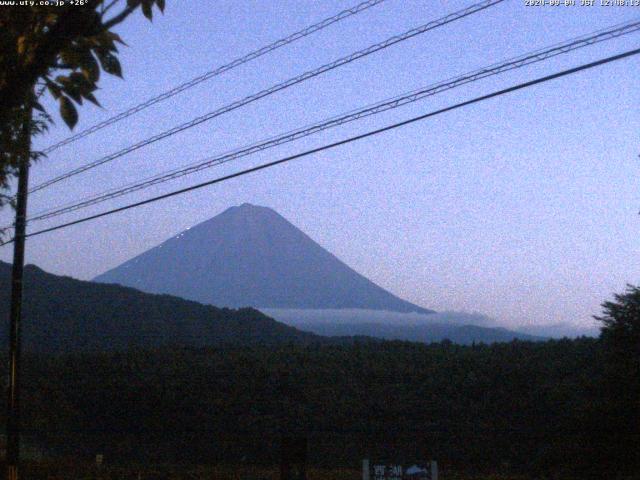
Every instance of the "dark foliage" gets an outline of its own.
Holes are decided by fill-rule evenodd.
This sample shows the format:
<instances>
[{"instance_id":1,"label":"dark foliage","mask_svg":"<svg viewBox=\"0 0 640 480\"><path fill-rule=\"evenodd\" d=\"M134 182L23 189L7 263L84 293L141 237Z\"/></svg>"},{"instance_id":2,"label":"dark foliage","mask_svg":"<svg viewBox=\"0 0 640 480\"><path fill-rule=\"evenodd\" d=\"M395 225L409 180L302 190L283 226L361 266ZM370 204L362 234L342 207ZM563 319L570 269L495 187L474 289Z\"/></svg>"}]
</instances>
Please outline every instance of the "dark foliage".
<instances>
[{"instance_id":1,"label":"dark foliage","mask_svg":"<svg viewBox=\"0 0 640 480\"><path fill-rule=\"evenodd\" d=\"M78 121L77 105L82 105L84 100L99 105L94 93L97 89L101 71L122 77L116 43L125 44L112 29L121 23L138 8L151 21L153 6L164 12L165 0L81 0L74 2L28 2L0 8L0 208L12 200L8 192L11 179L17 174L17 167L28 153L29 161L42 157L41 153L32 154L20 132L28 125L32 135L44 132L53 121L41 102L43 93L47 92L58 103L60 116L71 129Z\"/></svg>"},{"instance_id":2,"label":"dark foliage","mask_svg":"<svg viewBox=\"0 0 640 480\"><path fill-rule=\"evenodd\" d=\"M428 345L394 342L329 345L318 344L221 348L180 348L113 353L26 357L24 406L28 440L51 449L48 453L89 459L99 451L114 462L174 462L199 463L232 462L275 463L281 431L308 435L311 462L318 465L340 465L356 467L363 457L392 455L397 458L437 458L444 469L528 474L534 479L553 474L560 478L584 478L599 471L599 438L607 438L610 432L592 421L591 415L597 410L601 347L597 339L582 339L545 342L460 346L446 342Z\"/></svg>"},{"instance_id":3,"label":"dark foliage","mask_svg":"<svg viewBox=\"0 0 640 480\"><path fill-rule=\"evenodd\" d=\"M277 322L256 310L248 308L236 310L216 308L166 295L152 295L116 285L97 284L49 274L34 266L27 266L25 270L25 295L23 320L24 350L50 353L59 352L114 350L132 347L153 347L161 345L184 345L199 346L222 345L233 343L246 344L257 343L269 345L285 342L301 342L313 340L318 337ZM10 283L10 265L0 262L0 318L8 318ZM5 346L8 337L7 322L0 322L0 341Z\"/></svg>"},{"instance_id":4,"label":"dark foliage","mask_svg":"<svg viewBox=\"0 0 640 480\"><path fill-rule=\"evenodd\" d=\"M603 379L599 387L599 409L593 417L599 420L598 426L605 427L612 433L604 438L606 446L600 453L603 462L610 464L612 469L623 467L627 474L640 472L640 287L629 285L624 293L615 295L614 300L603 303L603 315L595 318L602 323L601 336L603 347L602 365ZM625 432L634 433L633 442L630 442Z\"/></svg>"}]
</instances>

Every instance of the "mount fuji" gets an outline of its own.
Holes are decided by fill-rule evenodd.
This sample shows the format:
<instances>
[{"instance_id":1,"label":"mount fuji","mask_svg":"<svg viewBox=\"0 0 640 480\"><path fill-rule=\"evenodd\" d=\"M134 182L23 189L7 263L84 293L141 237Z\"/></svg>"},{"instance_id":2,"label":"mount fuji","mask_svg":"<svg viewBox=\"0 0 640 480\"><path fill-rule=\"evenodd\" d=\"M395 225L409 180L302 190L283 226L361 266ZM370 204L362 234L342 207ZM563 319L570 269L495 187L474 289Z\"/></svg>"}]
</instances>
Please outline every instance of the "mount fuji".
<instances>
[{"instance_id":1,"label":"mount fuji","mask_svg":"<svg viewBox=\"0 0 640 480\"><path fill-rule=\"evenodd\" d=\"M361 309L428 314L432 311L404 300L377 285L349 267L272 209L246 203L229 209L216 216L189 229L95 278L95 282L112 283L135 288L148 293L169 294L202 303L234 308L250 306L262 308L309 309Z\"/></svg>"}]
</instances>

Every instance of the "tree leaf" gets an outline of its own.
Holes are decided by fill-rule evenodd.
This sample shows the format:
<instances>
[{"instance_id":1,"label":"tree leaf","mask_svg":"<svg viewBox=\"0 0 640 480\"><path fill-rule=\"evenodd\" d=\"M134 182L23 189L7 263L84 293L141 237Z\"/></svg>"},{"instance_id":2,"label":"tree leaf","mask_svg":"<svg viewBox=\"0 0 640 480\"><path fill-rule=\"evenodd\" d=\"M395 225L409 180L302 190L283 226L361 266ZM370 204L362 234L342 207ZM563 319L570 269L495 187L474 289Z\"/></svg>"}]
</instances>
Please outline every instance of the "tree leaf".
<instances>
[{"instance_id":1,"label":"tree leaf","mask_svg":"<svg viewBox=\"0 0 640 480\"><path fill-rule=\"evenodd\" d=\"M54 99L59 99L61 95L61 88L56 84L50 80L49 79L45 79L49 92L50 92Z\"/></svg>"},{"instance_id":2,"label":"tree leaf","mask_svg":"<svg viewBox=\"0 0 640 480\"><path fill-rule=\"evenodd\" d=\"M142 5L142 11L144 16L150 20L152 20L152 5L150 1L148 0L143 0Z\"/></svg>"},{"instance_id":3,"label":"tree leaf","mask_svg":"<svg viewBox=\"0 0 640 480\"><path fill-rule=\"evenodd\" d=\"M65 123L69 126L70 129L73 129L77 123L78 119L78 114L76 109L72 102L69 98L65 96L60 96L60 114Z\"/></svg>"},{"instance_id":4,"label":"tree leaf","mask_svg":"<svg viewBox=\"0 0 640 480\"><path fill-rule=\"evenodd\" d=\"M77 67L79 65L81 58L80 52L74 48L67 48L60 53L60 58L64 64L66 64L73 68Z\"/></svg>"},{"instance_id":5,"label":"tree leaf","mask_svg":"<svg viewBox=\"0 0 640 480\"><path fill-rule=\"evenodd\" d=\"M117 48L115 44L116 39L114 37L109 31L104 31L99 34L93 37L96 47L99 47L108 51L117 52Z\"/></svg>"},{"instance_id":6,"label":"tree leaf","mask_svg":"<svg viewBox=\"0 0 640 480\"><path fill-rule=\"evenodd\" d=\"M101 105L96 98L92 93L84 93L83 96L88 100L95 105L99 107L101 107Z\"/></svg>"},{"instance_id":7,"label":"tree leaf","mask_svg":"<svg viewBox=\"0 0 640 480\"><path fill-rule=\"evenodd\" d=\"M92 82L85 77L82 73L77 72L73 72L70 76L70 78L75 89L79 91L81 94L93 92L97 87L94 82Z\"/></svg>"},{"instance_id":8,"label":"tree leaf","mask_svg":"<svg viewBox=\"0 0 640 480\"><path fill-rule=\"evenodd\" d=\"M165 0L156 0L156 3L161 12L164 13L165 7Z\"/></svg>"},{"instance_id":9,"label":"tree leaf","mask_svg":"<svg viewBox=\"0 0 640 480\"><path fill-rule=\"evenodd\" d=\"M126 46L128 46L117 33L109 31L106 31L105 34L109 36L112 40Z\"/></svg>"},{"instance_id":10,"label":"tree leaf","mask_svg":"<svg viewBox=\"0 0 640 480\"><path fill-rule=\"evenodd\" d=\"M17 50L19 55L23 55L26 51L27 45L27 40L26 35L22 35L24 36L19 37L17 41Z\"/></svg>"},{"instance_id":11,"label":"tree leaf","mask_svg":"<svg viewBox=\"0 0 640 480\"><path fill-rule=\"evenodd\" d=\"M110 74L115 75L122 78L122 73L121 66L118 59L114 55L109 52L100 49L96 49L96 53L100 61L102 67L104 71Z\"/></svg>"},{"instance_id":12,"label":"tree leaf","mask_svg":"<svg viewBox=\"0 0 640 480\"><path fill-rule=\"evenodd\" d=\"M72 88L64 88L64 93L70 97L77 103L81 105L82 103L82 98L81 94L78 89Z\"/></svg>"},{"instance_id":13,"label":"tree leaf","mask_svg":"<svg viewBox=\"0 0 640 480\"><path fill-rule=\"evenodd\" d=\"M89 81L94 84L99 80L100 74L100 69L95 58L91 52L87 50L80 60L80 65L83 74L85 78Z\"/></svg>"},{"instance_id":14,"label":"tree leaf","mask_svg":"<svg viewBox=\"0 0 640 480\"><path fill-rule=\"evenodd\" d=\"M82 97L81 95L83 87L82 82L88 82L81 73L77 72L73 72L70 77L58 77L57 79L61 86L63 93L68 96L72 98L77 103L82 104Z\"/></svg>"}]
</instances>

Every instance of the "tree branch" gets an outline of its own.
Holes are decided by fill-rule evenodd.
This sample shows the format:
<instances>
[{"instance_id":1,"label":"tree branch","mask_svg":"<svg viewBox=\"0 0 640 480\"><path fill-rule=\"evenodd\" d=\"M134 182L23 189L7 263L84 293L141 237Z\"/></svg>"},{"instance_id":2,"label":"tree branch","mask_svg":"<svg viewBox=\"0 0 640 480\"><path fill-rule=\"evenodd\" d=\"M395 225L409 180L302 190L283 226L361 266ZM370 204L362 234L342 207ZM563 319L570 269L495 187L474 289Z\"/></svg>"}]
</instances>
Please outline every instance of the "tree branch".
<instances>
[{"instance_id":1,"label":"tree branch","mask_svg":"<svg viewBox=\"0 0 640 480\"><path fill-rule=\"evenodd\" d=\"M135 6L127 6L123 11L103 24L105 30L110 30L114 26L120 23L126 19L137 7Z\"/></svg>"},{"instance_id":2,"label":"tree branch","mask_svg":"<svg viewBox=\"0 0 640 480\"><path fill-rule=\"evenodd\" d=\"M112 0L108 5L104 6L104 2L102 4L104 7L101 13L102 13L103 16L114 6L121 0Z\"/></svg>"}]
</instances>

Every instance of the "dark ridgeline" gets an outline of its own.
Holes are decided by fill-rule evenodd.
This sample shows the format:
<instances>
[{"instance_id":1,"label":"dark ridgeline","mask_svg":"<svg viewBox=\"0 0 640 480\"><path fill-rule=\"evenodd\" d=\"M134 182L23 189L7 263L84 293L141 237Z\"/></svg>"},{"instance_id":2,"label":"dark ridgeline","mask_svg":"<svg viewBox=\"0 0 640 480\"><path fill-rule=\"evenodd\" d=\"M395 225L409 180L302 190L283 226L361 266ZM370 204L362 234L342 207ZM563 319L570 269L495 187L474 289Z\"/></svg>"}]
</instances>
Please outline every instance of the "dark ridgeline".
<instances>
[{"instance_id":1,"label":"dark ridgeline","mask_svg":"<svg viewBox=\"0 0 640 480\"><path fill-rule=\"evenodd\" d=\"M428 343L446 338L458 343L509 341L514 338L534 340L541 339L504 330L464 325L449 325L437 324L420 327L401 327L362 325L326 325L316 328L310 325L288 326L252 308L230 309L206 305L165 294L149 294L129 287L83 281L48 273L33 265L25 267L24 346L27 351L49 353L121 350L129 348L152 348L171 345L201 347L297 344L348 344L356 340L376 342L372 337L410 340ZM8 318L10 265L0 261L0 318ZM6 345L8 336L8 322L0 322L0 345Z\"/></svg>"},{"instance_id":2,"label":"dark ridgeline","mask_svg":"<svg viewBox=\"0 0 640 480\"><path fill-rule=\"evenodd\" d=\"M290 342L305 343L321 338L282 324L251 308L234 310L206 305L167 295L155 295L116 285L103 285L50 274L32 265L25 267L24 319L23 323L24 347L27 351L47 352L95 351L121 349L131 347L153 347L165 345L214 346L234 344L250 345L254 344L271 345ZM0 318L8 319L10 265L0 261ZM5 346L8 337L7 322L3 320L0 324L0 342Z\"/></svg>"},{"instance_id":3,"label":"dark ridgeline","mask_svg":"<svg viewBox=\"0 0 640 480\"><path fill-rule=\"evenodd\" d=\"M322 309L356 308L402 312L432 313L432 311L407 302L378 286L346 265L273 210L245 203L238 207L232 207L215 217L181 233L154 248L95 278L97 282L118 284L132 287L151 293L165 293L212 305L234 307L252 306L256 307Z\"/></svg>"},{"instance_id":4,"label":"dark ridgeline","mask_svg":"<svg viewBox=\"0 0 640 480\"><path fill-rule=\"evenodd\" d=\"M428 343L439 342L445 340L449 340L457 344L470 345L474 343L482 343L509 342L514 340L529 341L543 341L549 339L546 337L530 335L498 327L485 327L468 324L460 325L445 323L433 323L422 325L406 325L375 323L343 323L337 321L329 323L325 323L295 324L294 327L320 335L332 337L357 336L367 336L382 339Z\"/></svg>"}]
</instances>

